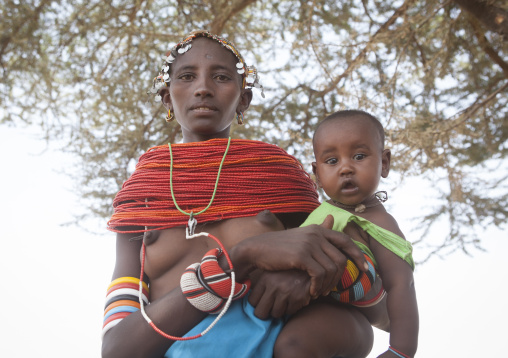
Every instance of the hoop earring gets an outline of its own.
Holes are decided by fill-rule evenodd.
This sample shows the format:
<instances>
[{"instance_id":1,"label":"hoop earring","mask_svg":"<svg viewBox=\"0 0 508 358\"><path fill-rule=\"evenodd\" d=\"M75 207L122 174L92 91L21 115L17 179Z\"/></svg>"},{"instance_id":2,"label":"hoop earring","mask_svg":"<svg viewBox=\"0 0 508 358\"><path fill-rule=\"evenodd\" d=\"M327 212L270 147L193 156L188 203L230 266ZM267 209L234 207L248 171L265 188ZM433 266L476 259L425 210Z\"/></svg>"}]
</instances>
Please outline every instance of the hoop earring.
<instances>
[{"instance_id":1,"label":"hoop earring","mask_svg":"<svg viewBox=\"0 0 508 358\"><path fill-rule=\"evenodd\" d=\"M239 112L241 113L236 113L236 119L238 124L241 125L243 124L243 118L244 120L243 112Z\"/></svg>"},{"instance_id":2,"label":"hoop earring","mask_svg":"<svg viewBox=\"0 0 508 358\"><path fill-rule=\"evenodd\" d=\"M174 120L175 118L173 112L172 114L170 109L168 109L168 113L165 119L168 123Z\"/></svg>"}]
</instances>

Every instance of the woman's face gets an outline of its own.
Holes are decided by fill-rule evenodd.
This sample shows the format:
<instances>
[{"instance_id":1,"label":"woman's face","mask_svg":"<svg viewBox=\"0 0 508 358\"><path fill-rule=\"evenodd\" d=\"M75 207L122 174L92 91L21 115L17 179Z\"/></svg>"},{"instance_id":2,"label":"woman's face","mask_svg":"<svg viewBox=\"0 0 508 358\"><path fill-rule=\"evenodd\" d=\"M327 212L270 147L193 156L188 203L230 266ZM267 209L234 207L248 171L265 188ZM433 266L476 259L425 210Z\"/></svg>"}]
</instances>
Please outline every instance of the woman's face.
<instances>
[{"instance_id":1,"label":"woman's face","mask_svg":"<svg viewBox=\"0 0 508 358\"><path fill-rule=\"evenodd\" d=\"M232 120L236 117L236 113L245 111L248 107L252 96L249 90L243 90L241 84L242 78L237 72L236 64L238 60L231 52L215 41L205 38L196 38L192 43L192 48L185 53L177 56L172 65L170 86L167 92L162 94L165 105L170 108L182 129L184 142L190 142L201 141L216 138L225 138L229 136Z\"/></svg>"}]
</instances>

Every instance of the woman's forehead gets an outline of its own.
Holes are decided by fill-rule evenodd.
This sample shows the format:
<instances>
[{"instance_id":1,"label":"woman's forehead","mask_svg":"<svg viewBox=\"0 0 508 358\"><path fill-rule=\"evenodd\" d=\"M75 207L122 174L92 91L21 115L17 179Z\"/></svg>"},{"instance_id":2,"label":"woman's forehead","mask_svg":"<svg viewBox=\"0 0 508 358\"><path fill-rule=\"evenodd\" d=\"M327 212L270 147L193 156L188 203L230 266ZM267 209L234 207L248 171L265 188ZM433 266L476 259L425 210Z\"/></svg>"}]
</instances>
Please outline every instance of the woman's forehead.
<instances>
[{"instance_id":1,"label":"woman's forehead","mask_svg":"<svg viewBox=\"0 0 508 358\"><path fill-rule=\"evenodd\" d=\"M214 40L202 37L196 39L192 42L192 46L188 51L183 54L179 54L175 59L173 66L180 67L191 63L196 66L202 64L207 65L211 62L220 63L224 66L229 67L236 70L236 66L237 60L233 53L215 41Z\"/></svg>"}]
</instances>

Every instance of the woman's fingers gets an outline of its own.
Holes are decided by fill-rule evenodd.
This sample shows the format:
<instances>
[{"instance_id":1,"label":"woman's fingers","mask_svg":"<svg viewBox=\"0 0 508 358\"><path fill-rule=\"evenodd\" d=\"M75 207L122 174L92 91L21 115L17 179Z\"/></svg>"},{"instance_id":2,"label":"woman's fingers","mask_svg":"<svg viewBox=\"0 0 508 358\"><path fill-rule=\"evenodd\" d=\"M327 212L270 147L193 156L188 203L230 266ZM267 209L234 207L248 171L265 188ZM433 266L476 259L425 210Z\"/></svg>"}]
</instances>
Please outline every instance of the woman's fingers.
<instances>
[{"instance_id":1,"label":"woman's fingers","mask_svg":"<svg viewBox=\"0 0 508 358\"><path fill-rule=\"evenodd\" d=\"M358 226L354 223L348 223L344 229L344 233L331 230L333 227L334 219L332 215L328 215L320 226L324 229L324 235L327 240L335 246L335 248L339 249L342 255L337 255L336 250L328 250L327 254L331 256L339 264L343 271L347 260L343 262L344 254L345 254L351 258L356 264L359 269L363 271L368 271L368 265L362 252L352 240L352 238L359 239L360 235L358 231Z\"/></svg>"},{"instance_id":2,"label":"woman's fingers","mask_svg":"<svg viewBox=\"0 0 508 358\"><path fill-rule=\"evenodd\" d=\"M255 315L260 318L264 319L270 316L278 318L288 314L292 314L309 303L311 298L309 294L309 287L310 279L306 272L295 270L286 270L288 271L268 272L262 272L253 279L253 286L249 299L249 303L256 307L255 311Z\"/></svg>"},{"instance_id":3,"label":"woman's fingers","mask_svg":"<svg viewBox=\"0 0 508 358\"><path fill-rule=\"evenodd\" d=\"M265 286L261 284L255 284L253 283L249 296L248 300L251 305L255 307L257 307L258 306L265 291Z\"/></svg>"},{"instance_id":4,"label":"woman's fingers","mask_svg":"<svg viewBox=\"0 0 508 358\"><path fill-rule=\"evenodd\" d=\"M254 312L255 316L261 319L265 319L269 318L276 296L273 296L270 291L263 290L261 295L256 297L256 300L251 301L252 293L248 300L250 304L256 308Z\"/></svg>"},{"instance_id":5,"label":"woman's fingers","mask_svg":"<svg viewBox=\"0 0 508 358\"><path fill-rule=\"evenodd\" d=\"M333 228L334 220L333 216L331 215L327 215L323 222L319 225L324 228L332 230L331 229Z\"/></svg>"},{"instance_id":6,"label":"woman's fingers","mask_svg":"<svg viewBox=\"0 0 508 358\"><path fill-rule=\"evenodd\" d=\"M339 232L331 230L334 221L333 216L328 215L319 227L320 233L325 240L318 241L321 243L318 250L313 251L312 258L323 268L321 270L311 262L308 263L308 272L311 277L311 294L314 298L318 295L326 294L337 285L341 278L346 266L348 255L363 272L369 269L363 254L349 236Z\"/></svg>"},{"instance_id":7,"label":"woman's fingers","mask_svg":"<svg viewBox=\"0 0 508 358\"><path fill-rule=\"evenodd\" d=\"M288 306L287 298L280 295L277 295L271 311L271 316L275 318L280 318L284 316L286 314L287 310L287 304Z\"/></svg>"},{"instance_id":8,"label":"woman's fingers","mask_svg":"<svg viewBox=\"0 0 508 358\"><path fill-rule=\"evenodd\" d=\"M324 221L322 225L314 225L282 231L272 232L248 239L242 242L229 253L234 257L235 267L245 267L247 273L256 268L266 271L278 271L296 269L304 271L310 276L310 291L312 296L316 297L331 290L338 283L345 268L347 257L351 258L363 272L368 269L364 256L359 249L352 241L350 237L344 234L330 229L333 224L333 217L329 216Z\"/></svg>"},{"instance_id":9,"label":"woman's fingers","mask_svg":"<svg viewBox=\"0 0 508 358\"><path fill-rule=\"evenodd\" d=\"M315 250L312 257L318 264L313 273L309 272L311 279L311 294L314 299L336 286L341 276L341 266L339 265L340 261L338 258L334 260L332 255L328 254L332 251L338 251L331 245L327 243L319 250Z\"/></svg>"},{"instance_id":10,"label":"woman's fingers","mask_svg":"<svg viewBox=\"0 0 508 358\"><path fill-rule=\"evenodd\" d=\"M352 240L349 236L343 233L324 229L322 229L327 231L324 234L329 242L336 248L340 251L341 254L337 254L335 250L328 251L328 254L334 256L335 259L339 261L343 260L344 257L349 257L357 266L361 271L368 271L368 265L365 258L363 254L356 244ZM343 271L345 265L345 261L340 263Z\"/></svg>"}]
</instances>

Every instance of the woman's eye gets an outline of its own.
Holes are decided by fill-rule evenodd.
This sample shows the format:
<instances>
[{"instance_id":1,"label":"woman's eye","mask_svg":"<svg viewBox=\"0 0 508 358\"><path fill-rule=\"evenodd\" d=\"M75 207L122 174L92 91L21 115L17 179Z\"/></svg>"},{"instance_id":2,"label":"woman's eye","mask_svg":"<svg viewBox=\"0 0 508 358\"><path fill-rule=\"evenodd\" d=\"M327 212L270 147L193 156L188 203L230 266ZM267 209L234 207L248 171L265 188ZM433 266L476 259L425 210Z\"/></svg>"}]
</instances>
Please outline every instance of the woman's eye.
<instances>
[{"instance_id":1,"label":"woman's eye","mask_svg":"<svg viewBox=\"0 0 508 358\"><path fill-rule=\"evenodd\" d=\"M226 75L218 74L220 75L216 75L215 78L220 81L229 81L230 79L230 77Z\"/></svg>"},{"instance_id":2,"label":"woman's eye","mask_svg":"<svg viewBox=\"0 0 508 358\"><path fill-rule=\"evenodd\" d=\"M354 160L361 160L365 158L367 156L364 154L355 154L353 157Z\"/></svg>"},{"instance_id":3,"label":"woman's eye","mask_svg":"<svg viewBox=\"0 0 508 358\"><path fill-rule=\"evenodd\" d=\"M178 78L179 79L186 81L192 80L193 76L192 74L181 74L183 75L179 75Z\"/></svg>"},{"instance_id":4,"label":"woman's eye","mask_svg":"<svg viewBox=\"0 0 508 358\"><path fill-rule=\"evenodd\" d=\"M336 158L329 158L331 159L327 159L325 162L326 164L333 165L337 164L337 162L338 162Z\"/></svg>"}]
</instances>

